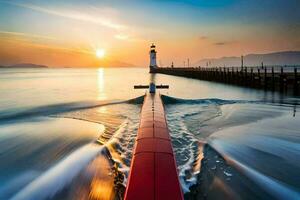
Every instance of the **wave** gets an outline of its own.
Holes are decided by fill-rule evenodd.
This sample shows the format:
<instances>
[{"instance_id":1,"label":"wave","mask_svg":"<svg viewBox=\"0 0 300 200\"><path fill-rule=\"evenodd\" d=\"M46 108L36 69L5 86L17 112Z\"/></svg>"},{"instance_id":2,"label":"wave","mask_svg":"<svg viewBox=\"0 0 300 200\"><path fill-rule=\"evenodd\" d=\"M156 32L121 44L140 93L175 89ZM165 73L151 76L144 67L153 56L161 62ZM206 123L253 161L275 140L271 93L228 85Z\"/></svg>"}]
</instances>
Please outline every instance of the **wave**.
<instances>
[{"instance_id":1,"label":"wave","mask_svg":"<svg viewBox=\"0 0 300 200\"><path fill-rule=\"evenodd\" d=\"M49 197L51 198L60 191L76 177L96 156L104 150L104 146L99 145L94 143L90 143L76 150L63 160L30 183L22 190L10 199L13 200L26 200L45 199Z\"/></svg>"},{"instance_id":2,"label":"wave","mask_svg":"<svg viewBox=\"0 0 300 200\"><path fill-rule=\"evenodd\" d=\"M127 100L110 100L104 101L98 102L100 101L92 102L93 101L87 102L77 102L65 103L42 106L41 106L26 110L17 112L11 110L3 111L0 114L0 121L4 121L21 120L25 118L32 117L47 116L68 112L85 109L95 108L97 107L110 105L126 103L135 104L139 104L143 102L143 96L141 96L136 98Z\"/></svg>"},{"instance_id":3,"label":"wave","mask_svg":"<svg viewBox=\"0 0 300 200\"><path fill-rule=\"evenodd\" d=\"M126 184L129 167L116 157L114 157L117 150L113 146L120 143L119 139L124 138L124 134L127 134L127 128L129 121L125 120L118 128L111 139L104 144L97 140L93 142L80 147L43 173L34 177L30 177L29 183L21 190L17 193L13 193L10 190L15 184L8 188L9 190L5 195L6 199L13 194L16 194L9 199L14 200L19 200L52 199L64 192L65 189L72 185L73 181L77 180L77 179L88 166L96 159L100 156L107 156L110 161L114 163L118 166L117 170L119 174L125 174L124 181L120 184L124 185ZM17 182L20 182L21 177L17 177ZM19 187L14 189L15 192ZM25 185L22 183L23 187Z\"/></svg>"},{"instance_id":4,"label":"wave","mask_svg":"<svg viewBox=\"0 0 300 200\"><path fill-rule=\"evenodd\" d=\"M265 99L259 100L226 100L217 98L197 99L183 99L169 96L165 95L161 95L162 101L163 99L164 104L191 104L189 105L198 104L212 104L219 105L234 104L239 103L241 104L246 103L265 104L271 105L288 107L299 106L300 104L300 103L299 99L294 98L282 99L277 99L269 100Z\"/></svg>"},{"instance_id":5,"label":"wave","mask_svg":"<svg viewBox=\"0 0 300 200\"><path fill-rule=\"evenodd\" d=\"M199 182L190 188L191 192L184 195L189 196L194 192L198 191L201 197L207 197L212 196L218 199L247 199L250 195L254 199L300 199L300 195L299 191L276 179L263 174L255 169L245 165L222 151L222 147L216 144L212 141L210 141L204 145L204 156L201 162L201 169L198 178ZM212 187L220 187L223 189L217 192L210 189Z\"/></svg>"},{"instance_id":6,"label":"wave","mask_svg":"<svg viewBox=\"0 0 300 200\"><path fill-rule=\"evenodd\" d=\"M211 104L222 105L240 103L248 103L253 101L239 100L225 100L216 98L200 99L184 99L172 97L171 96L161 95L162 101L163 99L164 104Z\"/></svg>"},{"instance_id":7,"label":"wave","mask_svg":"<svg viewBox=\"0 0 300 200\"><path fill-rule=\"evenodd\" d=\"M143 95L129 100L127 100L127 103L134 104L142 104L144 100L145 95Z\"/></svg>"},{"instance_id":8,"label":"wave","mask_svg":"<svg viewBox=\"0 0 300 200\"><path fill-rule=\"evenodd\" d=\"M38 171L32 170L28 170L18 175L3 186L1 186L0 191L0 199L7 199L15 194L27 185L27 183L31 182L32 181L40 175L40 172Z\"/></svg>"}]
</instances>

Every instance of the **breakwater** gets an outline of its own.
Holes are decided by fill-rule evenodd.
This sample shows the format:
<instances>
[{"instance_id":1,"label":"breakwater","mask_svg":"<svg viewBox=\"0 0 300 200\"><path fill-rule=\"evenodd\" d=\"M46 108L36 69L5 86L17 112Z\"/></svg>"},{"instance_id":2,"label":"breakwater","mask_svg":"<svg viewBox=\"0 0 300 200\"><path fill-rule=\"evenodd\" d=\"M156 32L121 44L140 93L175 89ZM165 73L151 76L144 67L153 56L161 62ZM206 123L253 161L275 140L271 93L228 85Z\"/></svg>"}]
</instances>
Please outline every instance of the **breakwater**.
<instances>
[{"instance_id":1,"label":"breakwater","mask_svg":"<svg viewBox=\"0 0 300 200\"><path fill-rule=\"evenodd\" d=\"M195 68L191 67L187 68L169 67L159 67L155 68L151 68L150 71L152 73L158 73L184 77L197 79L201 80L218 82L242 86L275 91L279 91L283 93L291 93L295 95L299 95L300 81L300 68L294 67L244 67L224 67L220 68L216 67L212 68L203 68L199 67Z\"/></svg>"}]
</instances>

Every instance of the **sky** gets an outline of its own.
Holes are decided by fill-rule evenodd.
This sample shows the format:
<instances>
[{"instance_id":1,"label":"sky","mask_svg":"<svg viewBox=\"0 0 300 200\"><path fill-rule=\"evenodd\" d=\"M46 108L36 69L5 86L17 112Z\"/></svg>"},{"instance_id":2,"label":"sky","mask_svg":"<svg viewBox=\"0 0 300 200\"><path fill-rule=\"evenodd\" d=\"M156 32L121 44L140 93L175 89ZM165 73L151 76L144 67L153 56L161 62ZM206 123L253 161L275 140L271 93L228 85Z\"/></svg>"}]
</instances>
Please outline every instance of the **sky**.
<instances>
[{"instance_id":1,"label":"sky","mask_svg":"<svg viewBox=\"0 0 300 200\"><path fill-rule=\"evenodd\" d=\"M158 54L158 64L162 66L169 66L173 61L175 66L181 66L188 58L191 64L205 58L215 58L227 56L238 56L253 53L266 53L280 51L289 51L300 50L300 0L294 0L154 0L53 0L49 1L39 0L0 0L0 65L9 65L19 63L30 63L46 65L54 67L109 67L126 66L149 67L149 50L151 43L156 43ZM97 52L102 52L101 56L97 56Z\"/></svg>"}]
</instances>

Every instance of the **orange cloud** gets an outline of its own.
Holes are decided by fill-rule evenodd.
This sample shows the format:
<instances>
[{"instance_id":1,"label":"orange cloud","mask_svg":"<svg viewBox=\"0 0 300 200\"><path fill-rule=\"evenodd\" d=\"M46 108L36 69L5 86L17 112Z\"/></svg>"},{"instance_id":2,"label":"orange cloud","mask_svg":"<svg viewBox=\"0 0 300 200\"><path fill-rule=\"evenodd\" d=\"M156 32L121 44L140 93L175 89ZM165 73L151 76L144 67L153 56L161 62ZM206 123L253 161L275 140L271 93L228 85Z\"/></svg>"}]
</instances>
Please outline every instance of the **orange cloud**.
<instances>
[{"instance_id":1,"label":"orange cloud","mask_svg":"<svg viewBox=\"0 0 300 200\"><path fill-rule=\"evenodd\" d=\"M125 62L119 61L115 59L108 57L104 59L98 59L95 54L95 50L91 48L77 47L68 47L58 46L37 41L35 39L48 39L47 37L22 33L0 31L0 42L2 46L0 50L0 55L1 65L7 65L14 64L22 62L54 66L65 67L63 66L74 67L116 67L133 66Z\"/></svg>"}]
</instances>

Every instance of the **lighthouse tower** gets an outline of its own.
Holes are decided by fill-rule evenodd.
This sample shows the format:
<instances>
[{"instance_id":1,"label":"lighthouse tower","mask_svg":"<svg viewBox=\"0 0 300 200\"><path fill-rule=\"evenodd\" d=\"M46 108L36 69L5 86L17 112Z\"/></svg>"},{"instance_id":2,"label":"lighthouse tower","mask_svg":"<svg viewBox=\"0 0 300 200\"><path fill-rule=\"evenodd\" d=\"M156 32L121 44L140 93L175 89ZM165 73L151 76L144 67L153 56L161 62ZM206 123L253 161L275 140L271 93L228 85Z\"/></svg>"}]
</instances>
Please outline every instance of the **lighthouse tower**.
<instances>
[{"instance_id":1,"label":"lighthouse tower","mask_svg":"<svg viewBox=\"0 0 300 200\"><path fill-rule=\"evenodd\" d=\"M155 47L156 47L153 43L150 48L150 74L152 71L153 73L156 67L157 69L156 57L156 53L157 53L155 49Z\"/></svg>"}]
</instances>

